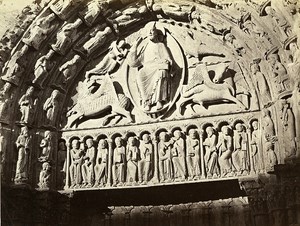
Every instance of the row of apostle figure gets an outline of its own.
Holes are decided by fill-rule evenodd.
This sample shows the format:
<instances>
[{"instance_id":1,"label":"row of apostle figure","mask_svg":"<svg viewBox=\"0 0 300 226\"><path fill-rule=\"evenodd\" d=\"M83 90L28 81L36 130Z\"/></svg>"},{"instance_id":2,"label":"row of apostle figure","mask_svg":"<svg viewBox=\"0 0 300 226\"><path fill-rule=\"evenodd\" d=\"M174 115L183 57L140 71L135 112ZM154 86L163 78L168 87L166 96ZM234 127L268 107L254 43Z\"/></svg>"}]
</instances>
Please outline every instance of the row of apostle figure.
<instances>
[{"instance_id":1,"label":"row of apostle figure","mask_svg":"<svg viewBox=\"0 0 300 226\"><path fill-rule=\"evenodd\" d=\"M69 173L70 177L70 188L89 187L100 187L111 184L115 186L146 184L157 181L162 183L175 181L196 180L203 178L214 178L247 175L251 172L261 172L263 169L263 153L261 153L260 136L258 121L253 121L251 134L247 133L243 124L237 123L233 131L230 126L226 125L222 126L219 132L211 126L206 127L204 139L200 139L196 129L190 129L186 136L181 130L174 130L172 136L166 132L162 131L159 134L156 148L155 145L156 142L152 142L150 134L142 134L141 140L133 135L126 140L120 137L115 138L111 153L106 139L100 139L96 148L93 138L87 138L84 143L77 139L71 140Z\"/></svg>"}]
</instances>

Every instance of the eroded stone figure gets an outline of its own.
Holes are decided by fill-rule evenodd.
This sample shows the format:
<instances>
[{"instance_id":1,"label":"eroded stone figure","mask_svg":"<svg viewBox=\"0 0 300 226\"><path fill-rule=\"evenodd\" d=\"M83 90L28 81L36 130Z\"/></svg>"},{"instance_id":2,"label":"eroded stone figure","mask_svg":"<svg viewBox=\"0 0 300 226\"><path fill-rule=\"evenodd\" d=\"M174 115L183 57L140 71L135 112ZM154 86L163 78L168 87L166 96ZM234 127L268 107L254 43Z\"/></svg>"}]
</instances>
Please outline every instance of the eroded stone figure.
<instances>
[{"instance_id":1,"label":"eroded stone figure","mask_svg":"<svg viewBox=\"0 0 300 226\"><path fill-rule=\"evenodd\" d=\"M86 73L85 77L87 82L92 81L102 80L102 76L113 73L116 69L118 69L121 64L126 56L128 51L129 50L125 48L126 43L123 39L118 41L114 41L109 48L109 50L108 54L104 57L100 63L96 65L96 67L86 72Z\"/></svg>"},{"instance_id":2,"label":"eroded stone figure","mask_svg":"<svg viewBox=\"0 0 300 226\"><path fill-rule=\"evenodd\" d=\"M146 41L147 43L140 54L137 49L139 45L143 40L143 38L138 38L131 48L129 53L130 63L129 61L130 66L139 68L137 79L137 84L140 95L142 106L145 111L149 111L153 106L158 111L162 109L164 105L169 101L170 95L170 89L172 74L170 71L172 63L172 58L168 49L164 42L159 40L159 30L154 26L150 30Z\"/></svg>"},{"instance_id":3,"label":"eroded stone figure","mask_svg":"<svg viewBox=\"0 0 300 226\"><path fill-rule=\"evenodd\" d=\"M248 160L248 151L247 153L248 147L247 149L248 142L247 135L245 131L245 128L241 123L237 123L235 127L234 142L234 149L232 155L232 162L235 169L238 175L246 175L248 172L249 165Z\"/></svg>"},{"instance_id":4,"label":"eroded stone figure","mask_svg":"<svg viewBox=\"0 0 300 226\"><path fill-rule=\"evenodd\" d=\"M75 76L78 71L80 60L81 62L81 57L79 55L75 55L72 59L66 62L60 67L59 66L59 70L62 74L63 76L63 80L62 82L64 87L70 80L72 80L74 76Z\"/></svg>"},{"instance_id":5,"label":"eroded stone figure","mask_svg":"<svg viewBox=\"0 0 300 226\"><path fill-rule=\"evenodd\" d=\"M173 178L172 164L171 159L171 144L168 138L168 136L166 132L161 132L159 135L158 151L159 171L160 182L169 181Z\"/></svg>"},{"instance_id":6,"label":"eroded stone figure","mask_svg":"<svg viewBox=\"0 0 300 226\"><path fill-rule=\"evenodd\" d=\"M262 114L262 126L264 146L264 156L265 162L264 160L266 170L269 171L273 171L274 165L278 164L277 163L277 157L275 151L275 142L277 141L277 137L276 137L274 124L272 119L270 111L267 109L263 109Z\"/></svg>"},{"instance_id":7,"label":"eroded stone figure","mask_svg":"<svg viewBox=\"0 0 300 226\"><path fill-rule=\"evenodd\" d=\"M259 124L258 121L253 121L252 123L253 131L251 135L251 146L250 161L252 161L252 165L251 163L254 172L257 173L263 169L262 161L261 156L261 143L260 145L261 132L259 128Z\"/></svg>"},{"instance_id":8,"label":"eroded stone figure","mask_svg":"<svg viewBox=\"0 0 300 226\"><path fill-rule=\"evenodd\" d=\"M18 103L19 103L20 110L21 112L21 118L20 122L30 124L32 119L33 115L35 109L36 101L33 96L34 91L34 87L30 86L26 91L26 92L20 99Z\"/></svg>"},{"instance_id":9,"label":"eroded stone figure","mask_svg":"<svg viewBox=\"0 0 300 226\"><path fill-rule=\"evenodd\" d=\"M6 120L9 118L9 114L8 113L11 107L12 97L13 99L13 93L11 92L12 88L12 86L10 83L6 82L2 88L0 92L0 119L5 121Z\"/></svg>"},{"instance_id":10,"label":"eroded stone figure","mask_svg":"<svg viewBox=\"0 0 300 226\"><path fill-rule=\"evenodd\" d=\"M272 99L271 98L270 89L268 85L267 81L263 73L261 72L259 64L261 60L260 59L256 59L250 65L251 72L252 72L254 76L255 86L257 90L260 95L262 103L262 106L264 106L271 102Z\"/></svg>"},{"instance_id":11,"label":"eroded stone figure","mask_svg":"<svg viewBox=\"0 0 300 226\"><path fill-rule=\"evenodd\" d=\"M230 30L228 30L223 33L223 36L224 34L223 39L224 41L233 47L239 56L242 56L246 54L246 50L244 46L240 40L235 37L236 36L232 34Z\"/></svg>"},{"instance_id":12,"label":"eroded stone figure","mask_svg":"<svg viewBox=\"0 0 300 226\"><path fill-rule=\"evenodd\" d=\"M220 174L218 166L218 162L217 143L217 136L216 136L214 128L210 126L208 126L205 131L206 131L207 136L203 143L203 144L205 151L204 160L207 176L209 178L214 177L214 178L219 176Z\"/></svg>"},{"instance_id":13,"label":"eroded stone figure","mask_svg":"<svg viewBox=\"0 0 300 226\"><path fill-rule=\"evenodd\" d=\"M0 172L2 180L3 181L4 181L5 175L4 173L5 165L7 161L6 155L7 153L6 154L7 148L7 138L4 133L4 130L3 132L1 126L0 128L1 129L0 132L1 132L0 135Z\"/></svg>"},{"instance_id":14,"label":"eroded stone figure","mask_svg":"<svg viewBox=\"0 0 300 226\"><path fill-rule=\"evenodd\" d=\"M44 162L42 165L42 169L39 175L39 181L38 185L40 189L49 189L50 183L51 170L51 166L49 162Z\"/></svg>"},{"instance_id":15,"label":"eroded stone figure","mask_svg":"<svg viewBox=\"0 0 300 226\"><path fill-rule=\"evenodd\" d=\"M108 2L100 0L94 0L88 3L86 8L82 14L82 16L85 22L88 26L91 26L95 21L99 15L100 14L105 14L108 10L109 12L109 6Z\"/></svg>"},{"instance_id":16,"label":"eroded stone figure","mask_svg":"<svg viewBox=\"0 0 300 226\"><path fill-rule=\"evenodd\" d=\"M233 145L233 139L231 135L230 134L230 127L228 126L223 126L221 129L221 133L220 133L218 142L217 147L217 148L219 151L219 163L222 177L227 176L231 176L232 172L232 165L231 160Z\"/></svg>"},{"instance_id":17,"label":"eroded stone figure","mask_svg":"<svg viewBox=\"0 0 300 226\"><path fill-rule=\"evenodd\" d=\"M66 19L69 15L71 11L72 13L72 8L73 8L81 1L79 0L58 0L52 5L51 6L52 11L62 19Z\"/></svg>"},{"instance_id":18,"label":"eroded stone figure","mask_svg":"<svg viewBox=\"0 0 300 226\"><path fill-rule=\"evenodd\" d=\"M59 173L58 178L59 182L59 186L63 187L65 184L66 175L67 169L67 160L66 162L67 156L67 149L66 144L64 140L60 140L58 146L58 166Z\"/></svg>"},{"instance_id":19,"label":"eroded stone figure","mask_svg":"<svg viewBox=\"0 0 300 226\"><path fill-rule=\"evenodd\" d=\"M128 143L126 152L127 168L127 181L128 183L132 183L137 182L138 176L138 162L140 159L140 157L139 148L137 147L136 140L134 137L129 137L128 139Z\"/></svg>"},{"instance_id":20,"label":"eroded stone figure","mask_svg":"<svg viewBox=\"0 0 300 226\"><path fill-rule=\"evenodd\" d=\"M185 180L186 174L185 155L186 157L185 150L185 145L184 141L182 137L182 134L180 130L175 130L173 134L172 141L173 144L171 150L172 161L174 170L174 178L177 179Z\"/></svg>"},{"instance_id":21,"label":"eroded stone figure","mask_svg":"<svg viewBox=\"0 0 300 226\"><path fill-rule=\"evenodd\" d=\"M188 178L191 180L200 178L200 174L201 170L200 169L200 144L199 140L197 136L197 132L195 129L191 129L189 132L189 136L187 137L186 144L186 160L187 164Z\"/></svg>"},{"instance_id":22,"label":"eroded stone figure","mask_svg":"<svg viewBox=\"0 0 300 226\"><path fill-rule=\"evenodd\" d=\"M53 150L52 138L52 134L51 131L47 130L44 134L44 138L42 139L40 143L41 153L38 159L40 162L44 162L49 161L51 157L51 153Z\"/></svg>"},{"instance_id":23,"label":"eroded stone figure","mask_svg":"<svg viewBox=\"0 0 300 226\"><path fill-rule=\"evenodd\" d=\"M66 24L57 34L56 39L56 43L52 44L51 46L53 50L60 54L65 54L68 49L71 45L74 40L73 41L75 34L76 36L77 28L81 25L82 21L79 19L78 18L75 22Z\"/></svg>"},{"instance_id":24,"label":"eroded stone figure","mask_svg":"<svg viewBox=\"0 0 300 226\"><path fill-rule=\"evenodd\" d=\"M112 172L113 176L113 186L120 185L122 185L125 181L125 161L126 163L125 149L124 145L122 143L122 139L121 137L117 137L115 140L116 148L114 149L113 156Z\"/></svg>"},{"instance_id":25,"label":"eroded stone figure","mask_svg":"<svg viewBox=\"0 0 300 226\"><path fill-rule=\"evenodd\" d=\"M82 172L82 176L83 180L82 183L82 187L92 187L94 180L94 169L96 153L96 150L94 146L94 142L92 138L88 138L86 141L86 143L87 149L85 154L83 157L83 163L81 168Z\"/></svg>"},{"instance_id":26,"label":"eroded stone figure","mask_svg":"<svg viewBox=\"0 0 300 226\"><path fill-rule=\"evenodd\" d=\"M109 21L114 25L116 31L118 32L120 28L124 28L139 21L143 18L143 16L148 10L146 6L142 4L136 3L138 4L134 4L130 5L125 9L121 11L122 10L117 10L113 15L109 17Z\"/></svg>"},{"instance_id":27,"label":"eroded stone figure","mask_svg":"<svg viewBox=\"0 0 300 226\"><path fill-rule=\"evenodd\" d=\"M27 126L25 126L21 128L21 130L20 134L17 139L16 144L18 151L18 157L16 165L16 171L15 180L14 178L15 183L22 183L22 182L27 180L28 178L28 172L29 168L28 164L29 160L28 158L30 150L31 135L30 137L29 132L29 131Z\"/></svg>"},{"instance_id":28,"label":"eroded stone figure","mask_svg":"<svg viewBox=\"0 0 300 226\"><path fill-rule=\"evenodd\" d=\"M163 14L168 17L172 18L176 20L184 20L188 21L190 17L192 12L195 11L195 7L188 4L180 3L182 4L170 3L172 2L168 3L166 2L164 3L154 3L152 7L154 12L158 13Z\"/></svg>"},{"instance_id":29,"label":"eroded stone figure","mask_svg":"<svg viewBox=\"0 0 300 226\"><path fill-rule=\"evenodd\" d=\"M83 45L83 49L88 55L95 51L98 47L99 48L107 41L108 37L112 32L112 31L110 27L104 27L106 28L102 31L103 30L97 30L91 33L90 36L91 38Z\"/></svg>"},{"instance_id":30,"label":"eroded stone figure","mask_svg":"<svg viewBox=\"0 0 300 226\"><path fill-rule=\"evenodd\" d=\"M139 169L138 175L139 179L139 183L145 183L149 181L151 177L151 173L153 160L153 146L151 142L151 138L149 134L144 134L142 137L142 141L140 141L140 147L139 145L140 153L140 160L138 163L138 171Z\"/></svg>"},{"instance_id":31,"label":"eroded stone figure","mask_svg":"<svg viewBox=\"0 0 300 226\"><path fill-rule=\"evenodd\" d=\"M50 24L55 18L55 14L51 13L51 14L45 17L39 18L33 25L30 29L29 32L28 37L23 38L23 42L36 49L39 49L40 46L43 41L47 38L49 33L53 30L54 26Z\"/></svg>"},{"instance_id":32,"label":"eroded stone figure","mask_svg":"<svg viewBox=\"0 0 300 226\"><path fill-rule=\"evenodd\" d=\"M281 114L280 118L282 123L284 138L284 142L285 156L287 159L296 157L296 143L295 122L295 118L290 105L286 100L282 100L281 105Z\"/></svg>"},{"instance_id":33,"label":"eroded stone figure","mask_svg":"<svg viewBox=\"0 0 300 226\"><path fill-rule=\"evenodd\" d=\"M43 110L45 111L46 115L46 125L48 125L55 126L56 120L58 114L59 106L59 102L60 92L57 90L53 90L50 97L46 100L43 106Z\"/></svg>"},{"instance_id":34,"label":"eroded stone figure","mask_svg":"<svg viewBox=\"0 0 300 226\"><path fill-rule=\"evenodd\" d=\"M277 51L269 52L271 53L266 54L266 58L270 66L271 72L272 72L272 76L271 80L276 93L278 94L290 89L289 77L287 73L287 71L283 64L281 62Z\"/></svg>"},{"instance_id":35,"label":"eroded stone figure","mask_svg":"<svg viewBox=\"0 0 300 226\"><path fill-rule=\"evenodd\" d=\"M300 79L300 50L297 43L297 36L292 36L285 44L285 48L290 51L289 56L291 62L288 64L290 79L291 77L291 82L293 85L292 89L299 89Z\"/></svg>"},{"instance_id":36,"label":"eroded stone figure","mask_svg":"<svg viewBox=\"0 0 300 226\"><path fill-rule=\"evenodd\" d=\"M106 140L104 139L100 139L98 146L98 150L96 159L96 163L94 168L95 172L95 187L98 186L103 186L107 183L108 169L108 144Z\"/></svg>"},{"instance_id":37,"label":"eroded stone figure","mask_svg":"<svg viewBox=\"0 0 300 226\"><path fill-rule=\"evenodd\" d=\"M26 45L23 46L23 47L12 56L7 66L6 65L6 69L7 67L5 75L1 77L3 79L1 80L7 81L13 84L18 86L19 85L23 75L25 63L28 61L23 57L27 52L28 50L28 46Z\"/></svg>"},{"instance_id":38,"label":"eroded stone figure","mask_svg":"<svg viewBox=\"0 0 300 226\"><path fill-rule=\"evenodd\" d=\"M51 57L53 56L54 52L53 50L50 50L47 54L39 58L36 62L34 70L34 76L35 76L32 82L32 83L37 84L42 88L43 88L45 80L50 76L50 71L51 71L55 64L56 63L51 61Z\"/></svg>"},{"instance_id":39,"label":"eroded stone figure","mask_svg":"<svg viewBox=\"0 0 300 226\"><path fill-rule=\"evenodd\" d=\"M71 184L70 188L79 187L80 185L82 180L81 175L81 167L83 159L83 153L81 149L80 148L80 141L76 139L74 139L71 144L70 154L71 164L69 170L70 168L70 176Z\"/></svg>"}]
</instances>

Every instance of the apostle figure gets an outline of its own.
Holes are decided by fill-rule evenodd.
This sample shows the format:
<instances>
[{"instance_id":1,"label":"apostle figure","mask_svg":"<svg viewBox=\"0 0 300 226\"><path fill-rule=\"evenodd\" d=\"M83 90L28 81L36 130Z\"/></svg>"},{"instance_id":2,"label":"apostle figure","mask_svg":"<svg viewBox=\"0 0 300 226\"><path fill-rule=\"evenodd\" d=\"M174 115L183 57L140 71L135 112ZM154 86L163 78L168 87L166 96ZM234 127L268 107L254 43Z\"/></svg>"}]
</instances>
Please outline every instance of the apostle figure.
<instances>
[{"instance_id":1,"label":"apostle figure","mask_svg":"<svg viewBox=\"0 0 300 226\"><path fill-rule=\"evenodd\" d=\"M230 130L229 126L223 126L221 129L221 131L218 142L217 147L219 151L219 163L221 170L222 176L231 176L232 171L231 154L232 156L233 141L232 136L229 135Z\"/></svg>"},{"instance_id":2,"label":"apostle figure","mask_svg":"<svg viewBox=\"0 0 300 226\"><path fill-rule=\"evenodd\" d=\"M136 139L133 137L129 137L128 141L127 152L127 181L130 183L136 182L137 180L138 165L139 157L139 150L136 144Z\"/></svg>"},{"instance_id":3,"label":"apostle figure","mask_svg":"<svg viewBox=\"0 0 300 226\"><path fill-rule=\"evenodd\" d=\"M171 155L171 144L168 140L168 138L166 132L161 132L159 135L160 140L158 146L159 167L159 169L160 181L163 182L167 180L171 180L173 176L172 175Z\"/></svg>"},{"instance_id":4,"label":"apostle figure","mask_svg":"<svg viewBox=\"0 0 300 226\"><path fill-rule=\"evenodd\" d=\"M205 166L208 178L214 177L218 177L220 175L218 166L217 161L218 161L217 146L216 148L217 142L217 136L215 135L215 131L213 127L210 126L206 128L207 138L204 140L203 145L205 149L205 154L204 158Z\"/></svg>"},{"instance_id":5,"label":"apostle figure","mask_svg":"<svg viewBox=\"0 0 300 226\"><path fill-rule=\"evenodd\" d=\"M107 183L108 169L108 152L107 141L104 139L100 139L98 146L98 151L96 159L96 164L94 168L95 172L95 183L94 187L101 186L102 186Z\"/></svg>"},{"instance_id":6,"label":"apostle figure","mask_svg":"<svg viewBox=\"0 0 300 226\"><path fill-rule=\"evenodd\" d=\"M188 175L189 179L199 179L200 177L200 151L199 140L197 137L197 133L195 129L191 129L189 132L189 135L187 139L187 150L186 157L187 163Z\"/></svg>"},{"instance_id":7,"label":"apostle figure","mask_svg":"<svg viewBox=\"0 0 300 226\"><path fill-rule=\"evenodd\" d=\"M138 89L140 93L141 99L141 103L145 111L149 111L155 106L157 111L161 110L165 104L169 101L171 92L170 87L171 79L172 75L170 71L172 63L172 58L168 49L164 42L160 40L159 31L154 25L149 33L145 45L139 53L138 50L138 45L144 40L140 38L133 44L131 52L130 51L129 62L130 66L140 68L138 72L137 79L137 83Z\"/></svg>"},{"instance_id":8,"label":"apostle figure","mask_svg":"<svg viewBox=\"0 0 300 226\"><path fill-rule=\"evenodd\" d=\"M175 130L173 134L174 136L172 141L173 143L172 152L172 159L174 171L174 175L175 179L181 178L181 180L185 180L186 171L185 160L185 146L183 138L181 136L181 131L179 130Z\"/></svg>"},{"instance_id":9,"label":"apostle figure","mask_svg":"<svg viewBox=\"0 0 300 226\"><path fill-rule=\"evenodd\" d=\"M94 143L92 138L89 138L86 140L87 150L83 158L84 163L83 163L81 168L82 170L83 183L82 184L83 187L91 187L94 179L94 164L96 149L95 151Z\"/></svg>"},{"instance_id":10,"label":"apostle figure","mask_svg":"<svg viewBox=\"0 0 300 226\"><path fill-rule=\"evenodd\" d=\"M150 140L151 140L150 136L149 134L145 134L142 136L142 140L139 149L140 147L140 161L138 162L139 176L139 181L140 183L144 182L148 182L150 179L151 168L152 164L153 152L153 146Z\"/></svg>"},{"instance_id":11,"label":"apostle figure","mask_svg":"<svg viewBox=\"0 0 300 226\"><path fill-rule=\"evenodd\" d=\"M71 184L70 188L77 187L79 187L81 182L81 174L82 156L83 155L82 150L78 147L80 147L80 143L79 140L75 139L72 142L72 146L70 152L71 157L70 174Z\"/></svg>"},{"instance_id":12,"label":"apostle figure","mask_svg":"<svg viewBox=\"0 0 300 226\"><path fill-rule=\"evenodd\" d=\"M124 184L125 174L125 148L122 143L122 139L121 137L117 137L115 140L116 148L114 149L113 156L113 163L112 167L113 179L113 186L116 186L117 184L122 185L123 182Z\"/></svg>"},{"instance_id":13,"label":"apostle figure","mask_svg":"<svg viewBox=\"0 0 300 226\"><path fill-rule=\"evenodd\" d=\"M60 92L57 90L53 90L50 97L47 99L43 106L43 109L46 113L46 117L47 121L46 124L55 125L56 118L58 113L59 103L59 96Z\"/></svg>"}]
</instances>

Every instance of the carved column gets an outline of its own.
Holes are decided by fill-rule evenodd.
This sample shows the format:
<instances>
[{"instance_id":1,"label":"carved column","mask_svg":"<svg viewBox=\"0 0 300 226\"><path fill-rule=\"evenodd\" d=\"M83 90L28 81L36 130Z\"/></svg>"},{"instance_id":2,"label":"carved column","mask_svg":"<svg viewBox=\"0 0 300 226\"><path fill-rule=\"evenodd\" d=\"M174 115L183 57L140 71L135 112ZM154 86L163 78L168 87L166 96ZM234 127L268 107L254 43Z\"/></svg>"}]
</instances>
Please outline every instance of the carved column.
<instances>
[{"instance_id":1,"label":"carved column","mask_svg":"<svg viewBox=\"0 0 300 226\"><path fill-rule=\"evenodd\" d=\"M112 143L113 145L113 140L111 139L109 139L107 140L108 144L108 173L107 186L111 186L112 178L112 162L113 148Z\"/></svg>"},{"instance_id":2,"label":"carved column","mask_svg":"<svg viewBox=\"0 0 300 226\"><path fill-rule=\"evenodd\" d=\"M200 147L200 152L201 168L201 178L205 178L206 176L205 172L204 153L203 142L203 138L204 130L200 129L202 130L199 130L200 144L199 143Z\"/></svg>"},{"instance_id":3,"label":"carved column","mask_svg":"<svg viewBox=\"0 0 300 226\"><path fill-rule=\"evenodd\" d=\"M153 148L154 152L154 175L152 180L154 183L158 183L159 181L158 163L158 141L156 135L152 135Z\"/></svg>"},{"instance_id":4,"label":"carved column","mask_svg":"<svg viewBox=\"0 0 300 226\"><path fill-rule=\"evenodd\" d=\"M67 153L66 168L66 176L64 189L68 189L69 187L69 181L70 175L69 175L70 159L70 139L67 139L66 142L68 144L67 149Z\"/></svg>"}]
</instances>

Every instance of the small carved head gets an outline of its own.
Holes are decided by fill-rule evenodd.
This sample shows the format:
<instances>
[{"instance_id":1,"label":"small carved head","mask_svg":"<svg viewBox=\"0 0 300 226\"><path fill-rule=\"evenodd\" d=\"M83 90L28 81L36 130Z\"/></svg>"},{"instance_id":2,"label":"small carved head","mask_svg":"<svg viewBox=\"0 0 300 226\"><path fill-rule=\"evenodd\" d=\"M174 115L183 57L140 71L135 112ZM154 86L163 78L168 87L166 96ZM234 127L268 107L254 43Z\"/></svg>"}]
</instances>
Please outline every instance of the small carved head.
<instances>
[{"instance_id":1,"label":"small carved head","mask_svg":"<svg viewBox=\"0 0 300 226\"><path fill-rule=\"evenodd\" d=\"M50 140L51 136L51 131L47 130L46 132L45 130L44 137L45 138L49 138Z\"/></svg>"},{"instance_id":2,"label":"small carved head","mask_svg":"<svg viewBox=\"0 0 300 226\"><path fill-rule=\"evenodd\" d=\"M189 134L190 138L195 139L197 138L197 131L195 129L191 129L189 132Z\"/></svg>"},{"instance_id":3,"label":"small carved head","mask_svg":"<svg viewBox=\"0 0 300 226\"><path fill-rule=\"evenodd\" d=\"M155 23L151 29L150 28L149 35L149 39L152 41L156 42L158 39L158 31L156 27L155 28Z\"/></svg>"},{"instance_id":4,"label":"small carved head","mask_svg":"<svg viewBox=\"0 0 300 226\"><path fill-rule=\"evenodd\" d=\"M178 139L181 137L181 131L179 130L175 130L174 133L173 133L175 138Z\"/></svg>"},{"instance_id":5,"label":"small carved head","mask_svg":"<svg viewBox=\"0 0 300 226\"><path fill-rule=\"evenodd\" d=\"M50 164L48 162L44 162L42 165L43 172L44 171L49 171L51 168Z\"/></svg>"},{"instance_id":6,"label":"small carved head","mask_svg":"<svg viewBox=\"0 0 300 226\"><path fill-rule=\"evenodd\" d=\"M229 135L230 130L229 126L226 126L226 125L222 127L221 130L224 135Z\"/></svg>"},{"instance_id":7,"label":"small carved head","mask_svg":"<svg viewBox=\"0 0 300 226\"><path fill-rule=\"evenodd\" d=\"M77 149L79 148L80 144L79 140L75 139L74 139L71 144L72 144L72 148Z\"/></svg>"},{"instance_id":8,"label":"small carved head","mask_svg":"<svg viewBox=\"0 0 300 226\"><path fill-rule=\"evenodd\" d=\"M34 91L34 87L32 86L31 86L27 89L26 94L27 96L31 96L32 95Z\"/></svg>"},{"instance_id":9,"label":"small carved head","mask_svg":"<svg viewBox=\"0 0 300 226\"><path fill-rule=\"evenodd\" d=\"M105 149L107 146L107 141L104 139L100 139L99 144L99 148Z\"/></svg>"},{"instance_id":10,"label":"small carved head","mask_svg":"<svg viewBox=\"0 0 300 226\"><path fill-rule=\"evenodd\" d=\"M241 123L237 123L235 127L238 132L243 132L244 131L244 127Z\"/></svg>"},{"instance_id":11,"label":"small carved head","mask_svg":"<svg viewBox=\"0 0 300 226\"><path fill-rule=\"evenodd\" d=\"M115 143L117 147L121 147L122 145L122 138L121 137L117 137L115 140Z\"/></svg>"},{"instance_id":12,"label":"small carved head","mask_svg":"<svg viewBox=\"0 0 300 226\"><path fill-rule=\"evenodd\" d=\"M273 16L271 17L275 16L276 12L275 11L271 6L267 6L265 9L265 11L267 14L268 15Z\"/></svg>"},{"instance_id":13,"label":"small carved head","mask_svg":"<svg viewBox=\"0 0 300 226\"><path fill-rule=\"evenodd\" d=\"M209 138L210 137L214 134L214 128L210 126L206 128L206 132Z\"/></svg>"},{"instance_id":14,"label":"small carved head","mask_svg":"<svg viewBox=\"0 0 300 226\"><path fill-rule=\"evenodd\" d=\"M21 134L24 135L28 135L29 131L27 126L25 126L21 128Z\"/></svg>"},{"instance_id":15,"label":"small carved head","mask_svg":"<svg viewBox=\"0 0 300 226\"><path fill-rule=\"evenodd\" d=\"M94 143L92 138L88 138L86 141L86 144L88 148L91 148L92 147Z\"/></svg>"},{"instance_id":16,"label":"small carved head","mask_svg":"<svg viewBox=\"0 0 300 226\"><path fill-rule=\"evenodd\" d=\"M65 141L61 140L59 143L59 150L61 151L65 151L66 149Z\"/></svg>"},{"instance_id":17,"label":"small carved head","mask_svg":"<svg viewBox=\"0 0 300 226\"><path fill-rule=\"evenodd\" d=\"M136 142L135 137L129 137L128 140L128 144L131 146L135 146L135 140Z\"/></svg>"},{"instance_id":18,"label":"small carved head","mask_svg":"<svg viewBox=\"0 0 300 226\"><path fill-rule=\"evenodd\" d=\"M150 142L150 135L149 134L145 134L142 136L142 141L143 139L144 143L146 143L146 144Z\"/></svg>"},{"instance_id":19,"label":"small carved head","mask_svg":"<svg viewBox=\"0 0 300 226\"><path fill-rule=\"evenodd\" d=\"M53 99L55 99L59 97L60 92L57 90L53 90L52 94L51 95Z\"/></svg>"},{"instance_id":20,"label":"small carved head","mask_svg":"<svg viewBox=\"0 0 300 226\"><path fill-rule=\"evenodd\" d=\"M254 130L257 130L258 128L258 120L257 122L256 120L252 122L252 126Z\"/></svg>"},{"instance_id":21,"label":"small carved head","mask_svg":"<svg viewBox=\"0 0 300 226\"><path fill-rule=\"evenodd\" d=\"M165 132L161 132L159 135L160 142L161 141L167 141L167 133Z\"/></svg>"}]
</instances>

